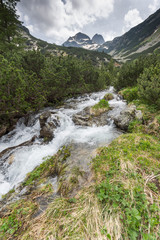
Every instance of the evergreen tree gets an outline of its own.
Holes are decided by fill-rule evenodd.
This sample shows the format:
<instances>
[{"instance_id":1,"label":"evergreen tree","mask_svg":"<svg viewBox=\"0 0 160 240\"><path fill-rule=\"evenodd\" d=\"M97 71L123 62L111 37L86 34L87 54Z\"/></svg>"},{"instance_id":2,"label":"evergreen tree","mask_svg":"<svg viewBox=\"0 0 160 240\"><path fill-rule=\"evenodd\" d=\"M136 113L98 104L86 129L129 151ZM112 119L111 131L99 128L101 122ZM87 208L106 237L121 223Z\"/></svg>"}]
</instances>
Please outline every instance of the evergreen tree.
<instances>
[{"instance_id":1,"label":"evergreen tree","mask_svg":"<svg viewBox=\"0 0 160 240\"><path fill-rule=\"evenodd\" d=\"M17 30L17 26L20 25L21 22L18 20L19 16L17 16L16 12L16 8L17 2L21 1L19 0L0 0L0 51L1 53L5 52L14 48L18 45L19 38L18 37L19 35Z\"/></svg>"}]
</instances>

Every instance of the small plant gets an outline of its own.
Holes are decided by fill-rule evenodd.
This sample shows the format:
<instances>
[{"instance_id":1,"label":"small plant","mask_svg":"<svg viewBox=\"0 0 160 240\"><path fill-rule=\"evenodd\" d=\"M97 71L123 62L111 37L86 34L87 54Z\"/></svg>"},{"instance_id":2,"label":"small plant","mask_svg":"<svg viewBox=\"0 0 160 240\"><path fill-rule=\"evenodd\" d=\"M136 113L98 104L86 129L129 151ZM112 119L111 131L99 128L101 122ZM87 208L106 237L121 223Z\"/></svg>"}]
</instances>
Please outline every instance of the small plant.
<instances>
[{"instance_id":1,"label":"small plant","mask_svg":"<svg viewBox=\"0 0 160 240\"><path fill-rule=\"evenodd\" d=\"M70 156L70 152L68 148L67 147L63 147L62 149L58 151L58 153L51 157L46 158L44 162L34 170L30 173L28 175L25 180L23 184L25 186L34 184L36 180L39 180L48 176L59 175L62 173L65 167L65 164L64 164L67 158L68 157Z\"/></svg>"},{"instance_id":2,"label":"small plant","mask_svg":"<svg viewBox=\"0 0 160 240\"><path fill-rule=\"evenodd\" d=\"M13 239L16 234L20 229L22 230L24 225L27 224L28 224L28 219L29 221L30 217L34 212L37 208L37 205L34 203L30 201L29 201L22 200L18 201L8 207L8 214L5 214L4 217L0 218L0 235L1 239Z\"/></svg>"},{"instance_id":3,"label":"small plant","mask_svg":"<svg viewBox=\"0 0 160 240\"><path fill-rule=\"evenodd\" d=\"M97 109L102 108L108 109L109 108L109 104L108 101L104 100L106 99L102 99L99 101L100 102L93 106L93 109Z\"/></svg>"}]
</instances>

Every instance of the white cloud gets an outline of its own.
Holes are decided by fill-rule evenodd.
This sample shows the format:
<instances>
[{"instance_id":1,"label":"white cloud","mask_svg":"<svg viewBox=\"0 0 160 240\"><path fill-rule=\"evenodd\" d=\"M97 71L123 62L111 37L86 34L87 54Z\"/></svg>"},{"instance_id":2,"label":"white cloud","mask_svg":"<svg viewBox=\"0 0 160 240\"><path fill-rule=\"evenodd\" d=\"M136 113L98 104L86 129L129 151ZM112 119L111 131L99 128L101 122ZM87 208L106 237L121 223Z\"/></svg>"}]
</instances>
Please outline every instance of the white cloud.
<instances>
[{"instance_id":1,"label":"white cloud","mask_svg":"<svg viewBox=\"0 0 160 240\"><path fill-rule=\"evenodd\" d=\"M109 41L114 39L117 35L117 33L111 30L107 32L108 33L104 32L102 33L103 37L104 37L105 41Z\"/></svg>"},{"instance_id":2,"label":"white cloud","mask_svg":"<svg viewBox=\"0 0 160 240\"><path fill-rule=\"evenodd\" d=\"M82 29L86 25L96 21L98 19L102 18L106 19L113 11L114 7L114 0L99 0L101 1L93 0L66 0L64 5L64 1L58 0L33 0L35 1L29 0L20 2L19 6L19 10L21 13L21 18L27 26L31 26L30 29L36 29L45 35L53 42L59 43L64 41L68 37L73 35ZM22 12L25 12L25 15L23 16ZM31 18L32 22L29 22Z\"/></svg>"},{"instance_id":3,"label":"white cloud","mask_svg":"<svg viewBox=\"0 0 160 240\"><path fill-rule=\"evenodd\" d=\"M136 9L131 9L133 10L129 10L127 13L126 15L125 13L124 19L125 23L125 27L127 28L131 28L137 25L141 22L143 21L143 20L140 15L139 11Z\"/></svg>"},{"instance_id":4,"label":"white cloud","mask_svg":"<svg viewBox=\"0 0 160 240\"><path fill-rule=\"evenodd\" d=\"M159 0L153 0L151 4L150 3L148 7L151 13L155 12L158 7L159 3Z\"/></svg>"}]
</instances>

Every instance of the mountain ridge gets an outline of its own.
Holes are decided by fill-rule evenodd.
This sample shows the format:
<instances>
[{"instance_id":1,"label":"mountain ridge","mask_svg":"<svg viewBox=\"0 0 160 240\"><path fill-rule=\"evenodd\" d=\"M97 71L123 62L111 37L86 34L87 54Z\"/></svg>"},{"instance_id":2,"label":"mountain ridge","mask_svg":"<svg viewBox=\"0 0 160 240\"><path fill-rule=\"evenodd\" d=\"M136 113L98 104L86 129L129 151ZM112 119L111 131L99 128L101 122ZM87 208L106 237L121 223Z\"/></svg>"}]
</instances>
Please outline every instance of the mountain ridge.
<instances>
[{"instance_id":1,"label":"mountain ridge","mask_svg":"<svg viewBox=\"0 0 160 240\"><path fill-rule=\"evenodd\" d=\"M92 39L90 39L86 34L82 34L88 37L87 41L76 42L76 37L77 33L75 36L71 37L65 42L64 42L63 46L69 47L73 47L85 48L91 50L95 50L100 52L104 52L110 55L119 61L124 61L135 59L136 57L150 53L157 49L160 49L160 9L155 12L156 13L151 14L148 18L122 35L114 38L112 41L108 41L104 42L102 35L96 34L94 35ZM94 40L99 36L100 42Z\"/></svg>"},{"instance_id":2,"label":"mountain ridge","mask_svg":"<svg viewBox=\"0 0 160 240\"><path fill-rule=\"evenodd\" d=\"M121 36L115 38L111 41L108 41L103 44L98 50L100 51L104 51L114 57L118 59L118 58L123 59L132 58L134 54L136 56L144 53L147 49L149 53L153 52L153 48L154 49L160 48L160 9L159 9L145 20L143 22L132 28L127 32Z\"/></svg>"},{"instance_id":3,"label":"mountain ridge","mask_svg":"<svg viewBox=\"0 0 160 240\"><path fill-rule=\"evenodd\" d=\"M31 50L39 50L44 53L47 54L51 54L55 56L72 56L83 59L84 60L88 60L92 61L93 65L100 66L103 64L108 64L108 62L113 58L105 52L91 51L89 49L74 47L70 47L72 46L67 47L49 43L43 40L37 38L31 35L28 29L24 26L20 26L20 31L22 36L25 40L25 49L26 51ZM83 34L83 37L88 37L88 41L91 41L89 37L87 35ZM77 38L81 37L81 34L83 33L78 33Z\"/></svg>"},{"instance_id":4,"label":"mountain ridge","mask_svg":"<svg viewBox=\"0 0 160 240\"><path fill-rule=\"evenodd\" d=\"M67 41L65 41L62 45L62 46L67 47L73 47L82 48L90 50L96 50L105 42L103 36L99 34L95 34L92 38L92 39L87 35L83 33L79 32L77 34L73 36L68 38Z\"/></svg>"}]
</instances>

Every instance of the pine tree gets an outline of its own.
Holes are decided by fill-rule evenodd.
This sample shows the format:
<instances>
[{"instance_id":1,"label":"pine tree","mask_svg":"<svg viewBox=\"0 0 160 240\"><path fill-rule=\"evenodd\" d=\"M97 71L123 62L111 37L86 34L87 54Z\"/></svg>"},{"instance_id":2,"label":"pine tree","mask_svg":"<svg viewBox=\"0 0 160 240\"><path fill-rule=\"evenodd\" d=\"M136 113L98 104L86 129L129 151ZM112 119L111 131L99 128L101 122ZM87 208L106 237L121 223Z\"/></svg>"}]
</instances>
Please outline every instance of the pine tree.
<instances>
[{"instance_id":1,"label":"pine tree","mask_svg":"<svg viewBox=\"0 0 160 240\"><path fill-rule=\"evenodd\" d=\"M20 24L21 23L18 19L19 17L16 13L16 7L17 3L21 0L0 0L0 53L7 52L5 51L10 50L14 48L18 45L19 38L19 34L17 30L17 28Z\"/></svg>"}]
</instances>

